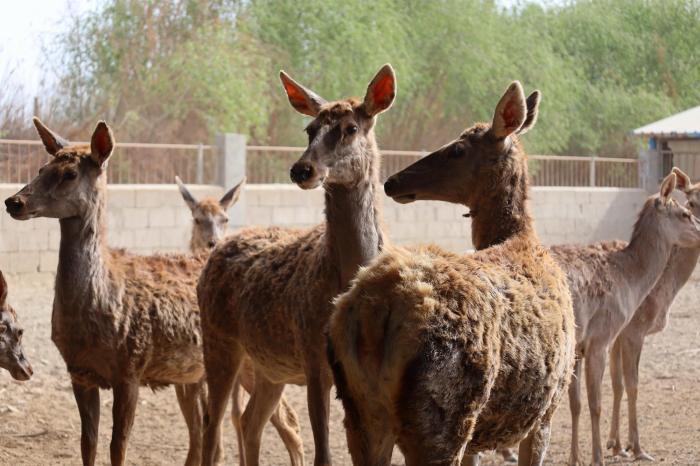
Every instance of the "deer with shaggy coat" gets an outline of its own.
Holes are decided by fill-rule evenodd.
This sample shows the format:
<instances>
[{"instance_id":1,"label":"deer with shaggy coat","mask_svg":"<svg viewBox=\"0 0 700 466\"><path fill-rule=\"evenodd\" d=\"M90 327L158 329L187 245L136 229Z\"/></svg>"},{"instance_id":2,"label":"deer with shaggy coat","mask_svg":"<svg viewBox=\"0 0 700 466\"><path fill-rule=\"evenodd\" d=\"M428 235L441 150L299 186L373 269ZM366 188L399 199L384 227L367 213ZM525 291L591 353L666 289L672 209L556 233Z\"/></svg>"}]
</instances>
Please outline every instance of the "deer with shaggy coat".
<instances>
[{"instance_id":1,"label":"deer with shaggy coat","mask_svg":"<svg viewBox=\"0 0 700 466\"><path fill-rule=\"evenodd\" d=\"M569 388L569 398L572 420L571 452L569 462L572 466L581 464L578 443L579 420L581 407L580 379L582 364L585 359L585 378L592 429L592 465L597 466L604 464L600 430L600 421L602 398L602 381L606 363L606 357L611 345L632 318L639 307L655 285L670 260L674 247L695 248L700 246L700 221L687 209L676 202L671 195L677 184L677 175L672 173L664 179L659 193L647 199L635 224L629 244L620 249L607 243L585 246L554 246L550 248L552 255L567 274L573 301L576 320L577 359L574 370L575 374Z\"/></svg>"},{"instance_id":2,"label":"deer with shaggy coat","mask_svg":"<svg viewBox=\"0 0 700 466\"><path fill-rule=\"evenodd\" d=\"M29 380L33 374L33 370L31 365L25 356L22 344L22 339L24 331L18 322L16 313L12 306L7 303L8 287L3 273L0 271L0 368L7 370L14 379L21 381Z\"/></svg>"},{"instance_id":3,"label":"deer with shaggy coat","mask_svg":"<svg viewBox=\"0 0 700 466\"><path fill-rule=\"evenodd\" d=\"M350 99L329 102L299 84L282 71L281 79L291 105L299 112L313 118L306 129L309 139L308 148L291 169L291 179L304 190L324 186L326 223L309 230L273 228L243 230L214 249L199 281L198 294L202 317L205 362L209 392L209 423L205 431L204 465L211 465L225 405L242 362L247 354L252 360L255 371L255 387L242 418L247 466L258 465L262 429L278 402L286 384L305 384L315 449L314 465L331 465L328 428L332 377L326 361L323 334L332 310L332 299L346 288L359 267L368 263L383 248L384 240L380 225L377 199L380 157L374 134L375 117L391 106L395 96L396 82L393 69L386 64L369 84L364 100Z\"/></svg>"},{"instance_id":4,"label":"deer with shaggy coat","mask_svg":"<svg viewBox=\"0 0 700 466\"><path fill-rule=\"evenodd\" d=\"M667 325L672 304L677 294L691 277L700 256L700 247L690 248L675 247L661 276L652 290L639 307L630 321L617 337L611 349L609 366L613 390L613 411L607 448L612 449L613 455L627 456L631 453L635 460L653 461L652 457L643 449L640 443L637 410L639 367L642 349L646 336L663 331ZM693 185L689 177L679 169L674 167L673 172L678 176L678 188L686 193L687 206L696 217L700 215L700 184ZM629 431L627 448L623 450L620 438L620 412L623 389L627 394ZM623 249L627 244L619 241L612 244L613 248Z\"/></svg>"},{"instance_id":5,"label":"deer with shaggy coat","mask_svg":"<svg viewBox=\"0 0 700 466\"><path fill-rule=\"evenodd\" d=\"M238 200L245 182L245 178L236 186L224 194L221 199L207 197L198 200L177 176L176 182L184 201L190 209L193 219L190 249L192 253L207 253L226 236L228 224L228 208ZM292 466L299 466L304 464L303 442L300 435L300 429L298 415L283 395L279 404L272 415L270 421L277 430L290 456ZM243 459L243 438L241 426L241 418L243 402L240 384L247 392L252 392L255 383L253 370L250 360L245 360L234 386L232 401L232 420L237 436L239 448L239 457ZM206 410L206 400L202 399L198 409ZM193 434L201 436L203 432L198 432ZM206 389L201 394L205 396Z\"/></svg>"},{"instance_id":6,"label":"deer with shaggy coat","mask_svg":"<svg viewBox=\"0 0 700 466\"><path fill-rule=\"evenodd\" d=\"M179 404L191 434L186 466L198 466L201 456L201 427L203 415L196 402L204 371L198 306L196 301L195 284L207 255L176 254L141 256L109 248L106 239L106 168L115 144L111 130L104 122L98 122L89 145L72 144L51 131L35 118L34 123L48 153L53 156L32 181L16 194L5 201L8 213L17 220L45 217L59 219L61 234L52 318L52 340L66 363L81 420L81 452L84 465L95 465L100 411L100 389L112 389L114 398L112 438L110 446L111 465L125 464L127 442L134 421L140 385L156 389L176 383Z\"/></svg>"},{"instance_id":7,"label":"deer with shaggy coat","mask_svg":"<svg viewBox=\"0 0 700 466\"><path fill-rule=\"evenodd\" d=\"M472 217L472 242L479 251L466 255L452 254L432 245L415 250L390 249L357 274L350 290L338 297L330 325L328 349L338 394L345 408L345 424L350 451L355 465L389 465L394 443L403 451L407 466L430 465L459 465L463 455L520 443L519 464L542 465L548 443L550 421L568 383L574 359L574 318L565 276L538 240L528 205L528 177L526 157L517 138L535 123L539 93L535 91L527 103L520 83L511 83L496 107L492 125L476 124L450 143L386 180L385 192L396 201L439 200L466 205Z\"/></svg>"}]
</instances>

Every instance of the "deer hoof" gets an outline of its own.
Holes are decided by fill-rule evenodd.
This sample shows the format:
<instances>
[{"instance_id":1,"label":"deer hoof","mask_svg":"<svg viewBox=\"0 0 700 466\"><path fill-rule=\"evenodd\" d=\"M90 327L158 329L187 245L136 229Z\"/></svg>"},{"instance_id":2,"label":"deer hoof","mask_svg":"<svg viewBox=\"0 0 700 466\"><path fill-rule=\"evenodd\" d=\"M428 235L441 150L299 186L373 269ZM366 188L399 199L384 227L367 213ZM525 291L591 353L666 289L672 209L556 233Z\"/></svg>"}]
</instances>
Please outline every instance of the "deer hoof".
<instances>
[{"instance_id":1,"label":"deer hoof","mask_svg":"<svg viewBox=\"0 0 700 466\"><path fill-rule=\"evenodd\" d=\"M622 448L620 443L618 440L610 439L607 443L606 448L612 450L612 455L627 458L630 456L629 453Z\"/></svg>"},{"instance_id":2,"label":"deer hoof","mask_svg":"<svg viewBox=\"0 0 700 466\"><path fill-rule=\"evenodd\" d=\"M655 461L654 458L647 453L643 451L639 451L639 452L634 454L634 460L637 461L647 461L651 462Z\"/></svg>"}]
</instances>

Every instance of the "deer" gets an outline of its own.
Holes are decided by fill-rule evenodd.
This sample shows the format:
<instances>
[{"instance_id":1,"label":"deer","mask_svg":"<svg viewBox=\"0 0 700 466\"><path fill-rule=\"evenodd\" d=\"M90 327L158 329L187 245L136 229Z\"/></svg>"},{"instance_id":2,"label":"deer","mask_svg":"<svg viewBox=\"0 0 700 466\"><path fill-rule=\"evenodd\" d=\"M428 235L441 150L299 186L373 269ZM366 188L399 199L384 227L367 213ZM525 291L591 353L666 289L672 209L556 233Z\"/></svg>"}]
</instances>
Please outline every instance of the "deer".
<instances>
[{"instance_id":1,"label":"deer","mask_svg":"<svg viewBox=\"0 0 700 466\"><path fill-rule=\"evenodd\" d=\"M541 244L535 232L528 199L529 185L526 156L518 139L536 123L540 94L536 90L526 100L521 84L515 80L497 103L491 124L478 123L447 144L387 179L384 192L399 204L421 200L436 200L466 205L472 220L472 240L477 252L458 256L431 244L414 249L388 248L357 274L349 290L337 297L329 326L327 349L338 396L344 405L347 442L354 465L389 465L393 448L397 444L408 465L460 465L461 460L477 462L477 453L520 443L518 459L520 465L542 465L548 445L551 419L568 385L574 359L575 332L572 305L564 273Z\"/></svg>"},{"instance_id":2,"label":"deer","mask_svg":"<svg viewBox=\"0 0 700 466\"><path fill-rule=\"evenodd\" d=\"M199 280L197 292L202 316L204 355L209 397L209 417L204 436L203 465L211 465L218 440L223 411L242 362L248 355L254 368L255 386L242 418L245 457L247 466L259 464L260 437L264 426L288 383L306 385L308 406L314 441L314 466L331 465L329 442L329 417L332 376L326 360L323 335L332 309L332 298L347 287L358 268L365 265L383 249L385 242L381 227L378 196L380 156L374 131L377 116L391 107L396 93L396 77L389 64L381 68L369 84L363 100L351 98L329 102L295 81L283 71L279 75L293 109L313 119L306 128L309 144L299 160L291 167L290 178L302 189L324 188L325 194L325 222L311 229L255 228L245 229L225 240L213 250Z\"/></svg>"},{"instance_id":3,"label":"deer","mask_svg":"<svg viewBox=\"0 0 700 466\"><path fill-rule=\"evenodd\" d=\"M27 381L33 376L33 370L31 364L25 356L22 341L24 330L19 324L16 312L12 306L7 302L8 290L8 286L4 275L0 270L0 368L7 370L14 379L20 381Z\"/></svg>"},{"instance_id":4,"label":"deer","mask_svg":"<svg viewBox=\"0 0 700 466\"><path fill-rule=\"evenodd\" d=\"M207 197L197 200L180 178L176 176L175 180L182 197L191 212L193 222L190 243L190 251L194 254L207 253L226 236L229 220L227 211L231 205L237 202L246 181L245 176L240 183L229 190L219 199L212 197ZM271 417L270 421L277 430L290 456L292 466L300 466L304 464L303 442L301 438L298 414L282 394L280 402ZM250 363L246 359L235 383L232 398L232 420L237 436L239 448L239 458L243 458L243 435L241 427L241 417L243 410L243 399L241 398L240 385L248 392L252 392L255 383L253 369ZM206 412L206 389L201 386L203 400L196 400L199 404L196 409ZM202 432L191 432L192 435L202 436Z\"/></svg>"},{"instance_id":5,"label":"deer","mask_svg":"<svg viewBox=\"0 0 700 466\"><path fill-rule=\"evenodd\" d=\"M613 390L612 419L607 447L612 450L613 455L627 457L631 454L635 460L654 461L653 457L642 448L640 440L637 407L639 368L641 354L646 336L663 331L667 325L672 304L677 294L691 277L700 256L700 247L690 248L675 247L672 251L669 260L660 277L629 322L619 334L612 345L609 364ZM678 178L678 187L687 196L687 206L696 217L700 215L700 184L693 184L687 174L675 166L672 171ZM623 390L627 392L629 432L627 449L623 449L620 439L620 413ZM612 244L612 248L623 249L627 244L619 241Z\"/></svg>"},{"instance_id":6,"label":"deer","mask_svg":"<svg viewBox=\"0 0 700 466\"><path fill-rule=\"evenodd\" d=\"M671 173L662 182L659 193L649 197L640 212L628 244L622 248L606 243L583 246L560 245L551 247L550 252L567 275L574 306L576 321L576 360L573 377L569 389L569 400L572 422L570 465L581 465L578 445L579 421L581 408L580 391L582 365L585 359L585 378L592 429L592 464L596 466L604 464L600 430L602 383L608 351L620 333L631 321L637 310L659 279L670 260L675 247L686 248L700 248L700 221L686 208L678 204L671 195L677 185L677 174Z\"/></svg>"},{"instance_id":7,"label":"deer","mask_svg":"<svg viewBox=\"0 0 700 466\"><path fill-rule=\"evenodd\" d=\"M13 219L23 221L39 217L57 218L61 232L52 316L51 338L66 364L81 421L81 457L84 465L95 465L100 413L100 389L111 389L113 393L113 423L110 455L111 465L124 465L128 440L134 421L140 385L156 390L174 383L179 404L190 432L187 466L199 465L201 457L201 427L203 415L196 402L204 373L199 311L196 299L195 284L207 255L175 254L158 254L141 256L108 247L106 221L107 165L116 144L111 130L104 121L97 122L89 144L71 143L46 127L37 117L34 124L51 159L27 185L5 201L6 209ZM217 461L222 452L215 453Z\"/></svg>"}]
</instances>

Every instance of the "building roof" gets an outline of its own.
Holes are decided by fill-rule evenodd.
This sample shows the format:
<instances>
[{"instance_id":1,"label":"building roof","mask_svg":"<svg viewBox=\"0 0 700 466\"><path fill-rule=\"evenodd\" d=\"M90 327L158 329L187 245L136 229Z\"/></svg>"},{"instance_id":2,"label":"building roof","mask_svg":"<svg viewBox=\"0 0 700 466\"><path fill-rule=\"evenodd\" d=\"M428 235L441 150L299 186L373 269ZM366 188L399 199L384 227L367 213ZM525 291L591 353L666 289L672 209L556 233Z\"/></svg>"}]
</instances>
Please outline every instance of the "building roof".
<instances>
[{"instance_id":1,"label":"building roof","mask_svg":"<svg viewBox=\"0 0 700 466\"><path fill-rule=\"evenodd\" d=\"M700 106L692 108L633 130L633 134L643 136L662 136L680 138L700 138Z\"/></svg>"}]
</instances>

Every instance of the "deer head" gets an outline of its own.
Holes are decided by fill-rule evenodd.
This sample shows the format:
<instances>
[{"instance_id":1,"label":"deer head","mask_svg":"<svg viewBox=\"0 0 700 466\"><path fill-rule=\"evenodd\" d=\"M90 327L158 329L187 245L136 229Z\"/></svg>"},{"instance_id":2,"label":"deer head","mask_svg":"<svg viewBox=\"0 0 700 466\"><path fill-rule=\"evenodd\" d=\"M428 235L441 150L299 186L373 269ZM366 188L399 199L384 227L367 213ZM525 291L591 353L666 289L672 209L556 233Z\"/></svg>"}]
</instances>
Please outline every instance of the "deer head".
<instances>
[{"instance_id":1,"label":"deer head","mask_svg":"<svg viewBox=\"0 0 700 466\"><path fill-rule=\"evenodd\" d=\"M678 187L678 175L672 171L662 182L659 193L649 198L640 215L638 223L651 221L658 222L659 233L660 237L668 238L671 244L682 247L700 247L700 220L687 208L679 204L672 196L673 191Z\"/></svg>"},{"instance_id":2,"label":"deer head","mask_svg":"<svg viewBox=\"0 0 700 466\"><path fill-rule=\"evenodd\" d=\"M308 135L308 146L301 158L292 167L290 172L291 180L304 189L312 189L325 183L351 186L368 177L370 170L376 170L375 158L377 153L373 129L377 115L391 107L396 93L396 79L392 67L387 64L382 67L370 83L363 101L352 98L338 101L328 102L315 93L296 82L283 71L279 74L290 103L297 111L314 118L305 129Z\"/></svg>"},{"instance_id":3,"label":"deer head","mask_svg":"<svg viewBox=\"0 0 700 466\"><path fill-rule=\"evenodd\" d=\"M692 211L693 215L700 216L700 183L693 184L687 174L677 167L673 167L672 171L677 177L677 189L684 192L687 200L686 207Z\"/></svg>"},{"instance_id":4,"label":"deer head","mask_svg":"<svg viewBox=\"0 0 700 466\"><path fill-rule=\"evenodd\" d=\"M513 191L525 195L527 180L527 163L517 138L533 127L536 122L540 95L539 91L534 91L526 100L521 84L516 81L509 86L497 104L491 124L476 124L462 133L460 137L421 159L388 179L385 184L385 193L399 203L408 203L418 200L438 200L467 205L473 211L482 200L495 194L498 186L507 186Z\"/></svg>"},{"instance_id":5,"label":"deer head","mask_svg":"<svg viewBox=\"0 0 700 466\"><path fill-rule=\"evenodd\" d=\"M104 191L106 184L105 173L107 162L113 151L115 144L111 130L102 120L98 123L93 133L90 145L79 145L70 143L47 128L38 118L34 118L34 123L47 151L53 158L39 170L38 174L32 181L16 194L5 201L7 212L16 220L25 220L36 217L65 218L80 217L96 205L98 194Z\"/></svg>"},{"instance_id":6,"label":"deer head","mask_svg":"<svg viewBox=\"0 0 700 466\"><path fill-rule=\"evenodd\" d=\"M193 219L193 226L190 247L193 252L211 249L225 236L229 221L227 210L237 202L246 180L245 178L237 185L224 194L219 200L211 197L207 197L198 201L192 194L180 178L176 176L176 183L185 202L191 211Z\"/></svg>"},{"instance_id":7,"label":"deer head","mask_svg":"<svg viewBox=\"0 0 700 466\"><path fill-rule=\"evenodd\" d=\"M33 370L30 363L25 357L22 345L23 328L18 325L16 314L14 310L7 302L8 287L4 275L0 271L0 367L9 371L14 379L24 381L29 380L33 374Z\"/></svg>"}]
</instances>

